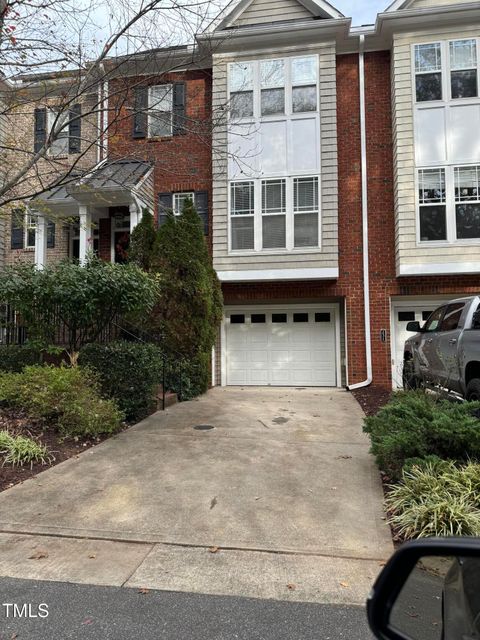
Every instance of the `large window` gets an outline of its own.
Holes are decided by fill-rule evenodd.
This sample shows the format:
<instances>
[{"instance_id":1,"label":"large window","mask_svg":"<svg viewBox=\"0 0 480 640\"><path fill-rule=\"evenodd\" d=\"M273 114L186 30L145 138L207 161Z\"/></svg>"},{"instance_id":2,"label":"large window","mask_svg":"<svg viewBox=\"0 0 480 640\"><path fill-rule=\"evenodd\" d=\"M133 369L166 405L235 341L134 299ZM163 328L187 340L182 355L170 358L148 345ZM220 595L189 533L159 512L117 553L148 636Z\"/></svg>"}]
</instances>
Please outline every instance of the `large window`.
<instances>
[{"instance_id":1,"label":"large window","mask_svg":"<svg viewBox=\"0 0 480 640\"><path fill-rule=\"evenodd\" d=\"M480 165L471 165L429 169L422 169L418 170L419 202L419 241L424 242L447 242L480 240Z\"/></svg>"},{"instance_id":2,"label":"large window","mask_svg":"<svg viewBox=\"0 0 480 640\"><path fill-rule=\"evenodd\" d=\"M148 90L148 137L163 137L172 135L173 107L173 88L171 84L150 86Z\"/></svg>"},{"instance_id":3,"label":"large window","mask_svg":"<svg viewBox=\"0 0 480 640\"><path fill-rule=\"evenodd\" d=\"M230 186L230 211L231 247L232 251L245 250L254 251L271 250L280 250L289 251L297 249L318 248L319 244L319 176L308 177L278 178L232 182ZM258 200L258 208L254 206Z\"/></svg>"},{"instance_id":4,"label":"large window","mask_svg":"<svg viewBox=\"0 0 480 640\"><path fill-rule=\"evenodd\" d=\"M478 61L477 51L479 40L475 38L465 39L414 45L415 92L417 103L436 101L444 101L478 97Z\"/></svg>"},{"instance_id":5,"label":"large window","mask_svg":"<svg viewBox=\"0 0 480 640\"><path fill-rule=\"evenodd\" d=\"M24 248L35 248L35 244L36 232L37 221L36 216L26 212L25 217L25 233Z\"/></svg>"},{"instance_id":6,"label":"large window","mask_svg":"<svg viewBox=\"0 0 480 640\"><path fill-rule=\"evenodd\" d=\"M230 117L235 120L267 117L285 114L285 115L316 111L318 107L318 59L317 55L276 59L269 59L229 64Z\"/></svg>"}]
</instances>

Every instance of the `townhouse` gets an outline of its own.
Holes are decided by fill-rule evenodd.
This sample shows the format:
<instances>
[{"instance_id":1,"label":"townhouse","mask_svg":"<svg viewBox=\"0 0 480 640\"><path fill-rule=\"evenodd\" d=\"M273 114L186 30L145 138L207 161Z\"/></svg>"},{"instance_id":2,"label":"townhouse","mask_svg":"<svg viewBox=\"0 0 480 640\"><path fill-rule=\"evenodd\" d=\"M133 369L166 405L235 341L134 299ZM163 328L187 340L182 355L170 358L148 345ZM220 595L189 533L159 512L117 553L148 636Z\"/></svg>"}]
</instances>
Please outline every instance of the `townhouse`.
<instances>
[{"instance_id":1,"label":"townhouse","mask_svg":"<svg viewBox=\"0 0 480 640\"><path fill-rule=\"evenodd\" d=\"M102 83L96 160L68 186L50 190L29 204L34 217L26 219L21 249L14 242L20 235L13 222L7 236L6 261L34 255L39 267L50 259L45 219L49 215L64 236L63 250L51 255L84 258L92 248L103 258L120 262L128 255L128 238L144 207L152 208L160 225L167 208L179 212L186 196L195 198L224 293L225 316L214 353L212 383L226 385L354 386L372 384L389 388L400 385L407 321L426 320L436 306L446 300L478 291L480 283L480 200L479 85L480 3L439 0L398 0L377 17L375 25L358 28L325 0L245 0L231 2L193 46L152 52L113 62L108 81ZM58 223L61 216L73 216L78 223Z\"/></svg>"}]
</instances>

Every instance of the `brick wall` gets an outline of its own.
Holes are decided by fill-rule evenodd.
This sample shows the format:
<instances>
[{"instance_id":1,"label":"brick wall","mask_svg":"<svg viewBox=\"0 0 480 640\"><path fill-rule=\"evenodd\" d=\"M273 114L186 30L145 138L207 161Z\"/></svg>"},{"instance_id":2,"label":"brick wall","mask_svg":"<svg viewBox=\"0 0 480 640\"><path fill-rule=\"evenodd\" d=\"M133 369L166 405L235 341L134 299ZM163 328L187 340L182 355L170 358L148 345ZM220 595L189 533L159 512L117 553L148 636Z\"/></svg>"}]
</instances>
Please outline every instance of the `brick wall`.
<instances>
[{"instance_id":1,"label":"brick wall","mask_svg":"<svg viewBox=\"0 0 480 640\"><path fill-rule=\"evenodd\" d=\"M391 389L390 316L390 301L392 296L452 295L478 292L478 276L428 276L409 278L397 278L395 274L395 258L391 105L390 66L390 52L366 53L365 63L368 187L371 338L374 385ZM223 289L226 304L282 302L311 302L344 298L346 306L347 342L349 385L362 381L366 378L364 326L361 173L358 54L337 56L337 99L339 186L339 277L337 281L240 284L224 284ZM386 330L386 341L382 342L380 335L382 329Z\"/></svg>"},{"instance_id":2,"label":"brick wall","mask_svg":"<svg viewBox=\"0 0 480 640\"><path fill-rule=\"evenodd\" d=\"M120 78L110 82L110 121L109 156L113 159L125 157L153 162L155 167L154 171L155 217L157 213L157 197L160 192L209 191L210 225L211 230L211 70L199 70L180 73L169 73L158 76ZM140 85L146 86L171 82L186 82L186 132L181 135L151 139L147 138L133 139L133 111L134 101L133 88Z\"/></svg>"}]
</instances>

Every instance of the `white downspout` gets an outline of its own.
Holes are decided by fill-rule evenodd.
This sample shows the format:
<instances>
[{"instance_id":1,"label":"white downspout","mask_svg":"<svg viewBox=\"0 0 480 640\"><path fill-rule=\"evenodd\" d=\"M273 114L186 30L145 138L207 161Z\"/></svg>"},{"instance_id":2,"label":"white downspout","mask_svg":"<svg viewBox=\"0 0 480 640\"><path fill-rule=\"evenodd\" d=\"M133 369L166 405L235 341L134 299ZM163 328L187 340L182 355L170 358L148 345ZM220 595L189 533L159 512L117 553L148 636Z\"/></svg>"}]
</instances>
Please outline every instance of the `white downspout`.
<instances>
[{"instance_id":1,"label":"white downspout","mask_svg":"<svg viewBox=\"0 0 480 640\"><path fill-rule=\"evenodd\" d=\"M361 162L362 184L362 217L363 239L364 312L365 332L366 362L367 378L363 381L352 385L348 385L348 390L354 390L370 385L373 377L372 370L371 334L370 319L369 267L368 224L368 205L366 135L365 98L365 80L364 57L364 48L365 36L360 34L359 41L359 78L360 100L360 121L361 143Z\"/></svg>"}]
</instances>

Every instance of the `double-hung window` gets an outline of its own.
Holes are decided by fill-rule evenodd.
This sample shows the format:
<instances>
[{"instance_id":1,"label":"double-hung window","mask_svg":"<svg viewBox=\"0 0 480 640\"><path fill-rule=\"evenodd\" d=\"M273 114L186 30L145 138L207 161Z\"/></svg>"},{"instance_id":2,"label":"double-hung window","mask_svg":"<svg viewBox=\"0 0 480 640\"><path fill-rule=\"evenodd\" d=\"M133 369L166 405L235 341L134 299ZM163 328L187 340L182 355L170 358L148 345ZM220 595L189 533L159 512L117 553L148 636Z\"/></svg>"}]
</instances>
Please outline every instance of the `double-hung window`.
<instances>
[{"instance_id":1,"label":"double-hung window","mask_svg":"<svg viewBox=\"0 0 480 640\"><path fill-rule=\"evenodd\" d=\"M415 46L415 78L416 98L417 102L431 101L436 100L442 100L442 47L440 42L435 43L421 44Z\"/></svg>"},{"instance_id":2,"label":"double-hung window","mask_svg":"<svg viewBox=\"0 0 480 640\"><path fill-rule=\"evenodd\" d=\"M293 183L294 248L307 247L314 247L318 246L319 232L319 201L318 192L319 190L318 177L306 177L302 178L294 178Z\"/></svg>"},{"instance_id":3,"label":"double-hung window","mask_svg":"<svg viewBox=\"0 0 480 640\"><path fill-rule=\"evenodd\" d=\"M473 97L477 97L478 93L477 80L477 48L475 39L453 41L449 42L451 94L452 99Z\"/></svg>"},{"instance_id":4,"label":"double-hung window","mask_svg":"<svg viewBox=\"0 0 480 640\"><path fill-rule=\"evenodd\" d=\"M262 180L262 245L264 249L286 248L286 179Z\"/></svg>"},{"instance_id":5,"label":"double-hung window","mask_svg":"<svg viewBox=\"0 0 480 640\"><path fill-rule=\"evenodd\" d=\"M446 203L445 169L442 168L438 169L423 169L419 171L418 179L419 185L419 215L420 237L420 241L445 241L447 238Z\"/></svg>"},{"instance_id":6,"label":"double-hung window","mask_svg":"<svg viewBox=\"0 0 480 640\"><path fill-rule=\"evenodd\" d=\"M255 211L254 202L254 181L231 182L230 191L231 233L231 246L232 250L254 250L254 215Z\"/></svg>"},{"instance_id":7,"label":"double-hung window","mask_svg":"<svg viewBox=\"0 0 480 640\"><path fill-rule=\"evenodd\" d=\"M234 63L229 66L230 74L230 114L232 118L236 119L252 117L254 112L253 85L253 62L244 62L242 63Z\"/></svg>"},{"instance_id":8,"label":"double-hung window","mask_svg":"<svg viewBox=\"0 0 480 640\"><path fill-rule=\"evenodd\" d=\"M24 248L35 248L36 230L37 224L37 220L35 215L26 212L25 217L25 232Z\"/></svg>"},{"instance_id":9,"label":"double-hung window","mask_svg":"<svg viewBox=\"0 0 480 640\"><path fill-rule=\"evenodd\" d=\"M173 193L173 209L174 215L182 215L184 207L186 201L189 200L193 203L195 202L195 196L194 192L182 192L178 193Z\"/></svg>"},{"instance_id":10,"label":"double-hung window","mask_svg":"<svg viewBox=\"0 0 480 640\"><path fill-rule=\"evenodd\" d=\"M156 85L148 87L148 138L172 136L173 116L173 86L170 84L164 84L162 85Z\"/></svg>"},{"instance_id":11,"label":"double-hung window","mask_svg":"<svg viewBox=\"0 0 480 640\"><path fill-rule=\"evenodd\" d=\"M316 111L317 107L317 61L316 57L308 56L309 57L297 58L292 59L291 69L292 87L292 109L293 113Z\"/></svg>"},{"instance_id":12,"label":"double-hung window","mask_svg":"<svg viewBox=\"0 0 480 640\"><path fill-rule=\"evenodd\" d=\"M66 156L69 152L69 112L60 112L49 109L47 112L47 126L49 134L56 126L62 127L49 147L49 154L55 157Z\"/></svg>"},{"instance_id":13,"label":"double-hung window","mask_svg":"<svg viewBox=\"0 0 480 640\"><path fill-rule=\"evenodd\" d=\"M456 238L459 240L480 238L480 166L461 167L455 167L454 171L455 191L455 216Z\"/></svg>"}]
</instances>

